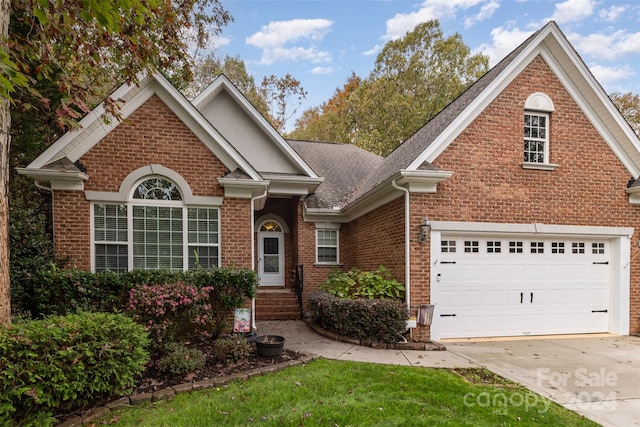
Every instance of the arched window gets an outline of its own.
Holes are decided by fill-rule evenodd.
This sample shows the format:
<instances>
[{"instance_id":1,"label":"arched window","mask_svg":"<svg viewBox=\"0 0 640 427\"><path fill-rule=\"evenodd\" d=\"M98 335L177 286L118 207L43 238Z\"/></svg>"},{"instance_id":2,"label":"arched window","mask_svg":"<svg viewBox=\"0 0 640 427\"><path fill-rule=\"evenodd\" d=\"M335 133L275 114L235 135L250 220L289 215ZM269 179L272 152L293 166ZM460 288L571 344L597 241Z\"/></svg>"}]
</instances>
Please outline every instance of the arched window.
<instances>
[{"instance_id":1,"label":"arched window","mask_svg":"<svg viewBox=\"0 0 640 427\"><path fill-rule=\"evenodd\" d=\"M523 125L524 137L523 167L529 169L536 169L553 170L557 165L550 164L550 124L551 114L555 108L551 99L548 95L538 92L530 95L525 102L524 121Z\"/></svg>"},{"instance_id":2,"label":"arched window","mask_svg":"<svg viewBox=\"0 0 640 427\"><path fill-rule=\"evenodd\" d=\"M134 199L154 200L168 200L181 201L182 197L178 187L172 182L166 179L158 177L154 177L146 180L140 183L135 190L133 196Z\"/></svg>"},{"instance_id":3,"label":"arched window","mask_svg":"<svg viewBox=\"0 0 640 427\"><path fill-rule=\"evenodd\" d=\"M177 184L162 176L145 177L133 185L129 201L125 204L101 203L93 203L94 233L94 271L127 271L131 269L157 269L178 270L214 267L219 265L220 251L220 213L217 207L197 207L187 205Z\"/></svg>"},{"instance_id":4,"label":"arched window","mask_svg":"<svg viewBox=\"0 0 640 427\"><path fill-rule=\"evenodd\" d=\"M259 230L261 232L281 232L283 231L281 225L277 222L272 220L268 220L263 223L262 224Z\"/></svg>"}]
</instances>

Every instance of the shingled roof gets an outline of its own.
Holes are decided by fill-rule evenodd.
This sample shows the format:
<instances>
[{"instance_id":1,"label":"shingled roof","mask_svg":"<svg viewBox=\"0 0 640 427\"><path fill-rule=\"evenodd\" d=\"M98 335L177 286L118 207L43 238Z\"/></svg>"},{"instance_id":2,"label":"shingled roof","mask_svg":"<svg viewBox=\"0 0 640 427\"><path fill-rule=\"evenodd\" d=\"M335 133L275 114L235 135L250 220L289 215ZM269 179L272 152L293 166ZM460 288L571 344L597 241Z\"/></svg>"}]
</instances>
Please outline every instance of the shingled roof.
<instances>
[{"instance_id":1,"label":"shingled roof","mask_svg":"<svg viewBox=\"0 0 640 427\"><path fill-rule=\"evenodd\" d=\"M386 157L378 168L371 173L363 184L352 196L348 203L354 202L389 179L399 171L405 169L474 101L511 63L528 45L543 28L530 37L466 90L439 113ZM439 170L438 168L427 162L420 164L419 170Z\"/></svg>"},{"instance_id":2,"label":"shingled roof","mask_svg":"<svg viewBox=\"0 0 640 427\"><path fill-rule=\"evenodd\" d=\"M376 170L382 162L383 158L351 144L287 140L292 147L314 171L319 176L323 176L324 180L311 196L305 198L305 203L308 208L318 208L331 209L344 207L357 189L362 185L366 178Z\"/></svg>"}]
</instances>

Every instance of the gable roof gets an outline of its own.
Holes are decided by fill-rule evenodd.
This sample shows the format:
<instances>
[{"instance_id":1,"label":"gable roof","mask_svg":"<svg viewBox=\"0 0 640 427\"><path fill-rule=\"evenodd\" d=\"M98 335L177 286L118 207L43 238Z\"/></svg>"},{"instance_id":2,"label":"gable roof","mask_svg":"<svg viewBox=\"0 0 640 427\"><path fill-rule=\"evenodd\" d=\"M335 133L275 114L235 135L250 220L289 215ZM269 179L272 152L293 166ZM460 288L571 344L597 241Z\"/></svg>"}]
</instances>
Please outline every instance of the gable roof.
<instances>
[{"instance_id":1,"label":"gable roof","mask_svg":"<svg viewBox=\"0 0 640 427\"><path fill-rule=\"evenodd\" d=\"M313 170L255 108L225 75L221 74L192 101L193 105L219 130L227 137L238 151L253 164L259 172L275 174L296 174L313 178L319 178ZM238 126L238 118L249 118L243 121L241 126Z\"/></svg>"},{"instance_id":2,"label":"gable roof","mask_svg":"<svg viewBox=\"0 0 640 427\"><path fill-rule=\"evenodd\" d=\"M364 181L360 189L352 195L351 204L371 193L375 188L387 182L400 171L439 170L431 164L455 139L536 56L541 55L549 65L622 163L633 177L640 177L640 141L608 96L568 41L555 22L551 21L532 35L446 107L437 115L393 151Z\"/></svg>"},{"instance_id":3,"label":"gable roof","mask_svg":"<svg viewBox=\"0 0 640 427\"><path fill-rule=\"evenodd\" d=\"M315 189L322 180L268 123L242 95L225 76L220 76L195 100L196 104L191 103L161 74L141 76L137 85L122 85L111 94L111 98L122 103L120 114L124 121L152 96L158 96L225 166L243 179L231 174L219 183L240 186L246 189L269 186L270 191L280 194L307 194ZM19 173L32 177L36 182L45 183L52 189L68 189L81 190L89 176L70 167L122 122L113 118L109 122L105 121L106 113L103 102L80 121L78 129L67 132L26 167L17 169ZM227 128L225 121L235 124L235 128ZM247 136L246 129L251 129L253 133ZM216 123L225 128L219 130ZM246 133L238 133L238 129Z\"/></svg>"}]
</instances>

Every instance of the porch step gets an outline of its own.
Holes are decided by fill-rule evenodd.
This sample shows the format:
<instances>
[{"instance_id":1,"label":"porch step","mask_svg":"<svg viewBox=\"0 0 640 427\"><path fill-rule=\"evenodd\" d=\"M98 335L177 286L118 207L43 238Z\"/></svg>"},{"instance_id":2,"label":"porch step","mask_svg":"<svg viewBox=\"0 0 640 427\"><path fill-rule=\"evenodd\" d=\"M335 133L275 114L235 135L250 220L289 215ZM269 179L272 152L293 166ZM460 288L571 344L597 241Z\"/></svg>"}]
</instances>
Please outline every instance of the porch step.
<instances>
[{"instance_id":1,"label":"porch step","mask_svg":"<svg viewBox=\"0 0 640 427\"><path fill-rule=\"evenodd\" d=\"M297 296L293 290L284 288L286 289L280 289L258 290L255 299L256 320L289 320L300 319L300 311Z\"/></svg>"}]
</instances>

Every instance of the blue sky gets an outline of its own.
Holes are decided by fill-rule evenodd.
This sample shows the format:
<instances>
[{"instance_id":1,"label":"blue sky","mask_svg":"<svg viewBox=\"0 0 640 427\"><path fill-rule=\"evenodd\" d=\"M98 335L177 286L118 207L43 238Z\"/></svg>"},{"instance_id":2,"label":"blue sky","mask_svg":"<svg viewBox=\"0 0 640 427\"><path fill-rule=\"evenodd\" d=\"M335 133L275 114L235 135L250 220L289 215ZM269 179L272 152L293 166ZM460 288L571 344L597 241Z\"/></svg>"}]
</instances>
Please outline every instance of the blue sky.
<instances>
[{"instance_id":1,"label":"blue sky","mask_svg":"<svg viewBox=\"0 0 640 427\"><path fill-rule=\"evenodd\" d=\"M492 66L549 20L555 20L607 92L640 92L640 1L634 0L422 0L222 0L222 5L234 16L234 22L225 27L214 43L219 54L238 55L245 63L249 72L259 84L263 76L292 74L309 94L300 111L328 100L337 88L341 88L353 70L359 77L366 77L372 68L377 54L386 41L400 37L414 28L417 23L438 18L445 35L459 33L472 51L488 54Z\"/></svg>"}]
</instances>

